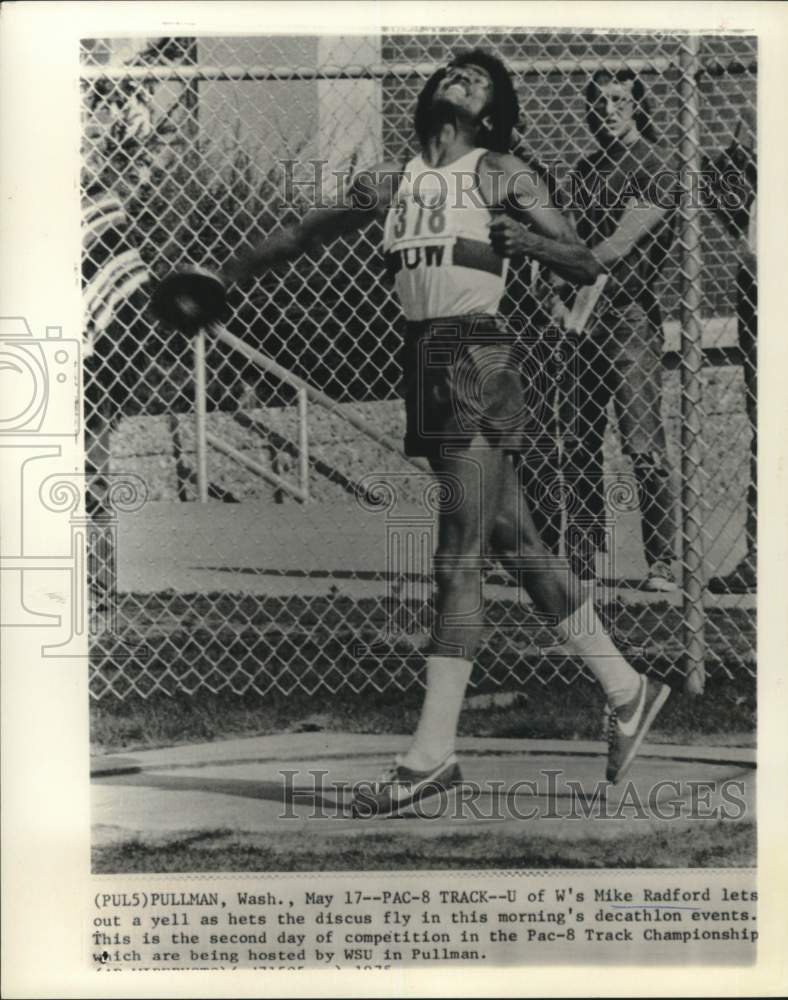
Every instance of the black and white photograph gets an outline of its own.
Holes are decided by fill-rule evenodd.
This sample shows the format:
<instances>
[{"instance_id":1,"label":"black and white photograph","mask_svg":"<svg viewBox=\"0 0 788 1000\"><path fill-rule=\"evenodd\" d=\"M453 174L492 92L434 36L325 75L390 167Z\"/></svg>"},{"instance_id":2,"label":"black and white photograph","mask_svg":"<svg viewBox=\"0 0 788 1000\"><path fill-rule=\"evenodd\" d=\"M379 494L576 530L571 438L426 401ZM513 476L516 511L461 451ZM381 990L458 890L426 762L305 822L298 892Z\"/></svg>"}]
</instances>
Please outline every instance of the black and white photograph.
<instances>
[{"instance_id":1,"label":"black and white photograph","mask_svg":"<svg viewBox=\"0 0 788 1000\"><path fill-rule=\"evenodd\" d=\"M758 957L759 824L756 820L759 620L758 260L760 128L759 33L722 22L716 30L677 28L655 3L654 28L533 26L529 14L473 25L422 16L360 32L348 4L332 29L310 27L203 30L184 16L146 30L80 32L77 48L78 183L72 187L81 325L35 328L10 300L2 313L2 378L32 381L30 402L2 416L9 472L71 542L47 568L26 533L3 560L17 624L50 625L44 655L83 670L89 848L85 962L96 969L404 969L562 962L751 965ZM75 435L79 467L32 460L13 434ZM76 406L37 403L38 372L49 395L79 381Z\"/></svg>"},{"instance_id":2,"label":"black and white photograph","mask_svg":"<svg viewBox=\"0 0 788 1000\"><path fill-rule=\"evenodd\" d=\"M90 570L92 724L96 871L151 871L192 870L563 866L570 857L605 866L740 866L754 861L756 490L756 46L754 38L490 31L383 36L96 39L83 41L86 444L95 542ZM112 510L113 480L139 491L132 514ZM685 780L709 782L710 802L692 802Z\"/></svg>"}]
</instances>

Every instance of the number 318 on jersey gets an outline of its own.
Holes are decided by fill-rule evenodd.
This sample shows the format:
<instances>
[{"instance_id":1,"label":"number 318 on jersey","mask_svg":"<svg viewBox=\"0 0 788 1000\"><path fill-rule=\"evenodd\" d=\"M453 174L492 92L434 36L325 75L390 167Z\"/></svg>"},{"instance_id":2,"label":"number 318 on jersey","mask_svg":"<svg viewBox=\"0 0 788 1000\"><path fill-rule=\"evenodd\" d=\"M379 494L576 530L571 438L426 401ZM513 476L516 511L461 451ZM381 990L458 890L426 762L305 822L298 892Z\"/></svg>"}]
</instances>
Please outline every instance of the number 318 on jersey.
<instances>
[{"instance_id":1,"label":"number 318 on jersey","mask_svg":"<svg viewBox=\"0 0 788 1000\"><path fill-rule=\"evenodd\" d=\"M428 203L414 198L403 198L396 203L392 210L395 215L392 233L395 240L400 240L404 238L417 238L423 235L439 235L445 232L447 220L445 199L441 198Z\"/></svg>"}]
</instances>

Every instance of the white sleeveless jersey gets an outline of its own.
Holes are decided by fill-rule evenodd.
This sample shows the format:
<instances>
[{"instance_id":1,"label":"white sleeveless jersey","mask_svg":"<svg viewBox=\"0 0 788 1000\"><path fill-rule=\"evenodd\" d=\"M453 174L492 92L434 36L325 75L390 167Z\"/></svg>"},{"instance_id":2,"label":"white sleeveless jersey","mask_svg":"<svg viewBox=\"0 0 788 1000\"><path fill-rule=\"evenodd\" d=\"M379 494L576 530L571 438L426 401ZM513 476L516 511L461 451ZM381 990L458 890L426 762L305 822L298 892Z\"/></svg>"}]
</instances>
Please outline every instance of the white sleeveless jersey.
<instances>
[{"instance_id":1,"label":"white sleeveless jersey","mask_svg":"<svg viewBox=\"0 0 788 1000\"><path fill-rule=\"evenodd\" d=\"M482 201L478 186L478 165L486 150L474 149L446 167L431 167L418 155L407 164L396 198L387 214L384 230L384 249L388 268L394 275L396 289L406 320L417 321L448 316L497 313L504 290L508 261L494 253L490 243L489 225L493 217Z\"/></svg>"}]
</instances>

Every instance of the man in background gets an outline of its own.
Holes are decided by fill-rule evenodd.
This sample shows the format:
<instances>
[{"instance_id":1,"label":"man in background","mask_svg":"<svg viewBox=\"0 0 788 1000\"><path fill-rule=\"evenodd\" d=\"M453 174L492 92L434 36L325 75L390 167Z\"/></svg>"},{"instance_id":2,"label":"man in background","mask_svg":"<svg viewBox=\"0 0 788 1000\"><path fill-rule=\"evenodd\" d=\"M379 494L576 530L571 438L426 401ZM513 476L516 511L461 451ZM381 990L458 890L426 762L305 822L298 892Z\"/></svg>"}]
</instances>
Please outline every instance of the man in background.
<instances>
[{"instance_id":1,"label":"man in background","mask_svg":"<svg viewBox=\"0 0 788 1000\"><path fill-rule=\"evenodd\" d=\"M746 518L746 553L734 569L725 576L712 577L708 582L708 589L715 594L741 594L755 591L757 583L757 307L756 218L757 162L755 147L755 115L749 107L743 111L731 144L713 160L706 160L701 167L712 175L712 194L709 203L735 241L738 260L736 279L736 308L738 335L744 382L746 411L750 427L750 455Z\"/></svg>"},{"instance_id":2,"label":"man in background","mask_svg":"<svg viewBox=\"0 0 788 1000\"><path fill-rule=\"evenodd\" d=\"M518 328L522 350L522 375L532 416L525 436L525 445L517 459L518 478L535 525L547 550L554 554L559 554L564 493L561 482L557 411L558 386L566 371L567 351L566 336L551 311L555 278L549 270L533 259L513 261L500 312ZM525 139L516 131L512 149L545 184L554 203L561 209L561 192L556 181L556 172L547 165L531 160Z\"/></svg>"},{"instance_id":3,"label":"man in background","mask_svg":"<svg viewBox=\"0 0 788 1000\"><path fill-rule=\"evenodd\" d=\"M608 405L613 401L624 454L632 461L640 505L643 546L649 573L642 588L663 593L677 588L673 572L675 524L674 502L661 409L662 355L661 317L655 287L673 238L676 171L668 155L657 146L644 86L631 70L597 71L586 86L587 122L599 148L573 170L571 199L579 237L591 248L607 276L605 288L579 344L576 361L577 381L571 387L571 425L564 430L563 472L566 488L573 493L568 512L567 549L574 572L583 580L594 580L596 552L605 551L607 542L603 455Z\"/></svg>"}]
</instances>

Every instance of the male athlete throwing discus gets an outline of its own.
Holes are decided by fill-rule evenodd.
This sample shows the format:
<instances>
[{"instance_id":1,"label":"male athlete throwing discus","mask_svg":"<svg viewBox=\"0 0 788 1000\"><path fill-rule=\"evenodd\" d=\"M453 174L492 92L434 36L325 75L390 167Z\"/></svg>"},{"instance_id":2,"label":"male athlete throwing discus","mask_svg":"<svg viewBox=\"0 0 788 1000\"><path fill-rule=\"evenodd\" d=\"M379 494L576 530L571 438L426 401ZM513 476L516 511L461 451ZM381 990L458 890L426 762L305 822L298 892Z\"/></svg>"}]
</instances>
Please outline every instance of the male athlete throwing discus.
<instances>
[{"instance_id":1,"label":"male athlete throwing discus","mask_svg":"<svg viewBox=\"0 0 788 1000\"><path fill-rule=\"evenodd\" d=\"M483 50L463 53L431 77L418 98L414 124L421 152L405 166L387 162L355 178L350 205L314 209L294 226L284 228L228 262L221 273L224 283L240 281L299 256L304 250L365 227L378 218L384 222L384 247L406 321L402 354L407 454L426 457L443 487L435 568L437 594L426 668L426 693L418 726L409 747L380 781L372 782L353 799L353 814L366 817L397 814L431 794L446 793L462 779L454 748L458 719L482 628L481 569L485 555L510 553L538 610L555 617L566 654L581 657L603 686L611 711L607 778L621 780L669 693L668 687L640 675L621 656L567 568L545 550L523 505L511 455L522 450L524 428L529 418L514 337L498 315L510 256L529 256L575 284L591 284L601 271L592 252L582 245L552 202L543 182L508 150L520 108L505 65ZM186 300L186 325L214 318L222 305L208 294L208 309ZM159 300L167 300L167 285L158 291Z\"/></svg>"}]
</instances>

